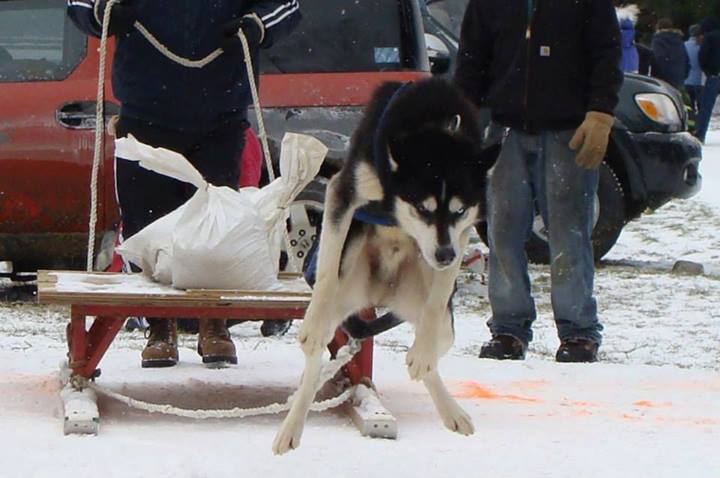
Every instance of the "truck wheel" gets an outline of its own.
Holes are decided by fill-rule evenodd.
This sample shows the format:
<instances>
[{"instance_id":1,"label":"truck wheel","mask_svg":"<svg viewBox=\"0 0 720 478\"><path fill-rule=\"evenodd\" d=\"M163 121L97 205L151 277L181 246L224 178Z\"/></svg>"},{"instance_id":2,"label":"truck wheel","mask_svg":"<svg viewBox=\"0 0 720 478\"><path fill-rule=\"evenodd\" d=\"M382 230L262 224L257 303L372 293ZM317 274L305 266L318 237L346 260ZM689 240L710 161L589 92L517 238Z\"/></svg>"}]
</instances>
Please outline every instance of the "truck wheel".
<instances>
[{"instance_id":1,"label":"truck wheel","mask_svg":"<svg viewBox=\"0 0 720 478\"><path fill-rule=\"evenodd\" d=\"M317 232L321 224L323 211L326 185L326 179L315 179L298 195L290 207L290 217L287 223L291 253L296 260L297 264L303 264L311 247L317 238Z\"/></svg>"},{"instance_id":2,"label":"truck wheel","mask_svg":"<svg viewBox=\"0 0 720 478\"><path fill-rule=\"evenodd\" d=\"M623 189L618 177L608 164L603 162L600 167L600 173L597 197L595 203L595 224L592 237L594 257L598 262L615 244L626 222L626 209ZM547 239L547 230L539 213L536 213L531 234L526 245L527 258L531 263L544 264L549 264L550 260ZM483 222L477 225L477 231L484 242L488 245L487 223Z\"/></svg>"}]
</instances>

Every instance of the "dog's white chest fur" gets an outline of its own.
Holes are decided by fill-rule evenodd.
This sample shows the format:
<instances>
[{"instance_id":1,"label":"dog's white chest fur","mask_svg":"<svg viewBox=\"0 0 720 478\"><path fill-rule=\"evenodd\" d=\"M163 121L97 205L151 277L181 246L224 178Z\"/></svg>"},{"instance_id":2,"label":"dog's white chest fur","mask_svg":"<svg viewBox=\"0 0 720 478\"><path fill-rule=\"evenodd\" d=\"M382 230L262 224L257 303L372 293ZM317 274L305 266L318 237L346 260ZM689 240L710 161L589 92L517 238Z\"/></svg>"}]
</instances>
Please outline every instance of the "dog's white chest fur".
<instances>
[{"instance_id":1,"label":"dog's white chest fur","mask_svg":"<svg viewBox=\"0 0 720 478\"><path fill-rule=\"evenodd\" d=\"M420 270L424 261L415 241L399 228L376 226L368 229L362 238L358 238L351 242L344 254L341 276L342 290L353 291L352 296L361 297L377 306L385 306L392 302L397 293L398 286L410 277L423 276Z\"/></svg>"},{"instance_id":2,"label":"dog's white chest fur","mask_svg":"<svg viewBox=\"0 0 720 478\"><path fill-rule=\"evenodd\" d=\"M369 231L364 250L371 268L371 275L372 279L386 286L391 286L397 282L399 277L403 273L404 266L410 261L418 260L421 255L416 243L412 238L397 227L375 227Z\"/></svg>"}]
</instances>

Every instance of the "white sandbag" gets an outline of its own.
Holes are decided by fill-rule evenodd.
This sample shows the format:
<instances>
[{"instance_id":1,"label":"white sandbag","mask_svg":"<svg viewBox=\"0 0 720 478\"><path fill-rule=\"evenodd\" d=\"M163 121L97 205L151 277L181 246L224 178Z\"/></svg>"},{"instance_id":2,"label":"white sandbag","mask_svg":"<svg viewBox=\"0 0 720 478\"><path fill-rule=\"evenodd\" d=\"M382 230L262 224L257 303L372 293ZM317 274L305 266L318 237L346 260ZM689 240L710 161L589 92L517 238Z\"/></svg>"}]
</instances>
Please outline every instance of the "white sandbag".
<instances>
[{"instance_id":1,"label":"white sandbag","mask_svg":"<svg viewBox=\"0 0 720 478\"><path fill-rule=\"evenodd\" d=\"M153 148L137 141L132 137L116 139L116 156L137 161L142 167L195 185L198 189L191 199L176 210L152 223L119 246L117 250L126 259L141 267L144 273L159 282L183 288L263 290L276 288L280 252L287 215L287 208L297 195L317 174L328 149L318 140L310 136L287 133L282 142L280 161L281 176L263 188L244 188L238 191L227 187L217 187L207 183L196 169L181 154L162 148Z\"/></svg>"}]
</instances>

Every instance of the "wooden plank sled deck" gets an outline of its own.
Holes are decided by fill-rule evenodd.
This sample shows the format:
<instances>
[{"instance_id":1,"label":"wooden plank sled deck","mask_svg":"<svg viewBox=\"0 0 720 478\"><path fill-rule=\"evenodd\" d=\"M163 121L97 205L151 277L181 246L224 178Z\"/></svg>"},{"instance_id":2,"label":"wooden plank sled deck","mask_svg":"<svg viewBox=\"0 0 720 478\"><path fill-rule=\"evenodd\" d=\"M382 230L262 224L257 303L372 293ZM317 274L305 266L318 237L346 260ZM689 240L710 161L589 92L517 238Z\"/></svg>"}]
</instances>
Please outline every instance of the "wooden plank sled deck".
<instances>
[{"instance_id":1,"label":"wooden plank sled deck","mask_svg":"<svg viewBox=\"0 0 720 478\"><path fill-rule=\"evenodd\" d=\"M280 274L278 290L262 291L215 290L181 290L159 284L140 274L130 274L66 271L38 271L38 301L43 304L62 304L71 306L70 321L67 327L68 353L68 370L62 395L65 411L64 433L83 433L96 434L99 430L99 415L93 390L78 388L79 381L73 378L93 379L99 375L99 363L128 317L233 319L252 320L277 320L302 319L311 299L311 290L299 274ZM362 384L371 383L373 362L373 339L364 340L361 351L342 370L352 385L363 392L354 398L349 410L353 420L365 436L395 438L397 433L394 417L380 405L376 392ZM339 329L329 348L333 356L349 338ZM369 320L376 318L373 309L360 313L362 319ZM88 330L87 320L92 321Z\"/></svg>"}]
</instances>

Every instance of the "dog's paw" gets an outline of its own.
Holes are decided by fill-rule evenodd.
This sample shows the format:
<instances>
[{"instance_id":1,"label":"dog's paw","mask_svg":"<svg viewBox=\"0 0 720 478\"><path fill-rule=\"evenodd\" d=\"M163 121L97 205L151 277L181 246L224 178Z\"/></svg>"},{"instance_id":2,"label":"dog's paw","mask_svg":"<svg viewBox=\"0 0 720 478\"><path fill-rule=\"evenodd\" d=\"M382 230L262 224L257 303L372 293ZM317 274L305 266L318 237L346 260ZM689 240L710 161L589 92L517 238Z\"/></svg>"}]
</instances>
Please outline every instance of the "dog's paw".
<instances>
[{"instance_id":1,"label":"dog's paw","mask_svg":"<svg viewBox=\"0 0 720 478\"><path fill-rule=\"evenodd\" d=\"M416 342L410 349L406 356L406 364L408 368L408 372L411 379L417 381L421 380L429 373L436 370L438 360L436 352L430 347L426 347Z\"/></svg>"},{"instance_id":2,"label":"dog's paw","mask_svg":"<svg viewBox=\"0 0 720 478\"><path fill-rule=\"evenodd\" d=\"M281 455L299 447L304 427L304 423L294 420L289 417L287 417L283 423L281 428L278 432L273 442L272 450L275 455Z\"/></svg>"},{"instance_id":3,"label":"dog's paw","mask_svg":"<svg viewBox=\"0 0 720 478\"><path fill-rule=\"evenodd\" d=\"M471 417L459 405L453 401L453 403L446 404L448 405L441 410L437 409L445 426L450 430L463 435L468 436L474 434L474 428Z\"/></svg>"}]
</instances>

